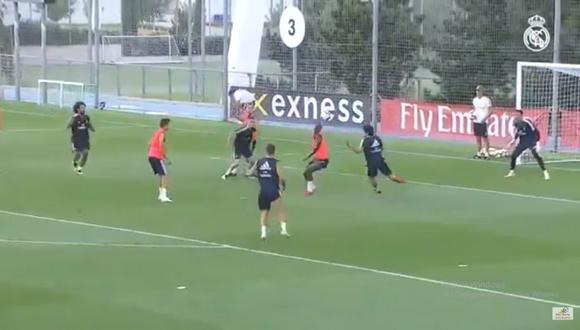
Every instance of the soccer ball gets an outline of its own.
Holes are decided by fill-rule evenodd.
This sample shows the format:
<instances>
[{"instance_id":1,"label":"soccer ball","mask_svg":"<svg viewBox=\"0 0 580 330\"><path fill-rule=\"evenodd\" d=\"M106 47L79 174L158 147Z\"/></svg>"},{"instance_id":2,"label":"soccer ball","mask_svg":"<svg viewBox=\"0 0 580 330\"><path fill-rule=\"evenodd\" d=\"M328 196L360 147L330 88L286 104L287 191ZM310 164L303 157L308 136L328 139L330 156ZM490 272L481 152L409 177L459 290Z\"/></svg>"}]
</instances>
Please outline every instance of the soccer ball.
<instances>
[{"instance_id":1,"label":"soccer ball","mask_svg":"<svg viewBox=\"0 0 580 330\"><path fill-rule=\"evenodd\" d=\"M334 112L332 111L326 110L322 110L320 116L322 120L327 121L332 121L334 118Z\"/></svg>"}]
</instances>

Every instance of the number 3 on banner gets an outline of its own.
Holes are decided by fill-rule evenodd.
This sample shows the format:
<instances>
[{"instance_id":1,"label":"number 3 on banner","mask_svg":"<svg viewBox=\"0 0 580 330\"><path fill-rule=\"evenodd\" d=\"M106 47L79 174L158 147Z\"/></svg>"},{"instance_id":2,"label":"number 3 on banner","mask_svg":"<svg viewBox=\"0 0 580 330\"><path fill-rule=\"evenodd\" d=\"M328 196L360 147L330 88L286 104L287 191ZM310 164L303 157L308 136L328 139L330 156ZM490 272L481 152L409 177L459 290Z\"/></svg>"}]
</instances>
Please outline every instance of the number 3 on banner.
<instances>
[{"instance_id":1,"label":"number 3 on banner","mask_svg":"<svg viewBox=\"0 0 580 330\"><path fill-rule=\"evenodd\" d=\"M305 21L304 17L302 13L298 8L290 6L285 9L281 16L280 21L280 34L281 38L285 45L291 48L295 48L299 46L304 39L305 33Z\"/></svg>"}]
</instances>

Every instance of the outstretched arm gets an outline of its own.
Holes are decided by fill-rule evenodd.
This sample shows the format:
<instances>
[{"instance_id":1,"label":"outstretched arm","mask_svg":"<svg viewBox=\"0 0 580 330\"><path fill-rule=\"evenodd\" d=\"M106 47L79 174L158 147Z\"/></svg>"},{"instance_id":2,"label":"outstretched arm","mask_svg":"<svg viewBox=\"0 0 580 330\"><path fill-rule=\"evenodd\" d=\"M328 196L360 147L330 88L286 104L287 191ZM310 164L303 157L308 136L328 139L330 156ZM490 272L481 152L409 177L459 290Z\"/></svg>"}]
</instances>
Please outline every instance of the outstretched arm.
<instances>
[{"instance_id":1,"label":"outstretched arm","mask_svg":"<svg viewBox=\"0 0 580 330\"><path fill-rule=\"evenodd\" d=\"M284 191L286 188L286 181L284 176L280 168L278 167L276 168L279 179L279 183L282 191Z\"/></svg>"},{"instance_id":2,"label":"outstretched arm","mask_svg":"<svg viewBox=\"0 0 580 330\"><path fill-rule=\"evenodd\" d=\"M357 147L356 146L352 146L348 140L346 143L347 148L353 152L359 154L363 152L363 150L361 146Z\"/></svg>"}]
</instances>

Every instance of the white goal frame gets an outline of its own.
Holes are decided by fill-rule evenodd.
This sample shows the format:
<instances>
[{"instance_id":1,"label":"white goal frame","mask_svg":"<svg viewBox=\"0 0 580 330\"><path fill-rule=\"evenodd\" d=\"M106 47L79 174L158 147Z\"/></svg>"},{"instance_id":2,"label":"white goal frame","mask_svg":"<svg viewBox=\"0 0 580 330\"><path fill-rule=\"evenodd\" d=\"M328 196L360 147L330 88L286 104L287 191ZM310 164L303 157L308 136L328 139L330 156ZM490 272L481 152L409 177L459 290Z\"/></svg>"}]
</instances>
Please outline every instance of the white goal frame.
<instances>
[{"instance_id":1,"label":"white goal frame","mask_svg":"<svg viewBox=\"0 0 580 330\"><path fill-rule=\"evenodd\" d=\"M559 71L553 69L559 69L563 72L567 69L571 69L580 70L580 64L565 64L561 63L539 62L532 62L518 61L517 64L516 87L516 109L521 111L522 93L522 88L523 68L528 67L545 68L553 70L557 72Z\"/></svg>"},{"instance_id":2,"label":"white goal frame","mask_svg":"<svg viewBox=\"0 0 580 330\"><path fill-rule=\"evenodd\" d=\"M559 112L560 83L559 78L561 74L566 74L578 77L580 78L580 64L553 63L551 62L535 62L519 61L517 64L516 87L516 110L522 110L522 106L524 86L524 68L541 68L549 70L553 72L552 83L552 99L549 106L550 110L550 122L547 124L553 128L556 127L560 128L561 123L559 120L560 113ZM580 158L576 155L580 154L580 150L570 152L559 148L557 143L547 144L547 150L552 152L569 154L562 159L548 162L579 162ZM552 140L558 140L560 136L557 137L551 136ZM580 119L580 111L578 116Z\"/></svg>"},{"instance_id":3,"label":"white goal frame","mask_svg":"<svg viewBox=\"0 0 580 330\"><path fill-rule=\"evenodd\" d=\"M46 87L48 85L58 85L59 95L59 102L58 100L59 107L64 108L64 86L73 86L80 87L81 91L81 96L80 94L79 100L84 100L85 90L86 92L86 87L85 83L56 80L38 79L37 100L37 104L42 106L43 102L43 92L46 90L42 87Z\"/></svg>"},{"instance_id":4,"label":"white goal frame","mask_svg":"<svg viewBox=\"0 0 580 330\"><path fill-rule=\"evenodd\" d=\"M170 34L165 34L161 35L101 35L100 48L101 46L100 59L102 63L118 64L134 64L175 63L182 63L184 61L179 51L179 48L175 36ZM159 56L123 56L122 41L129 39L139 39L143 40L150 39L155 39L164 40L167 48L167 54ZM107 47L113 47L119 45L119 54L112 59L108 57ZM122 42L116 43L106 42L115 40L119 40ZM172 52L173 48L176 52Z\"/></svg>"}]
</instances>

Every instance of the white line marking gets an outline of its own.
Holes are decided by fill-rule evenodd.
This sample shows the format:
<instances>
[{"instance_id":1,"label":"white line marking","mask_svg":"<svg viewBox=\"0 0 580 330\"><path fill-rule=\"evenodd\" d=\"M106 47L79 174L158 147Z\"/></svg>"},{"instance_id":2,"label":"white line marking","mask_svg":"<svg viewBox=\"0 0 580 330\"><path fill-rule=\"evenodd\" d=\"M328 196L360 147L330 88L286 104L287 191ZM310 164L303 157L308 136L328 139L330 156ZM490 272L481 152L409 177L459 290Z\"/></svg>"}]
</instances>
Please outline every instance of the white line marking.
<instances>
[{"instance_id":1,"label":"white line marking","mask_svg":"<svg viewBox=\"0 0 580 330\"><path fill-rule=\"evenodd\" d=\"M62 111L64 112L60 113L64 116L51 115L51 114L36 112L32 112L18 111L3 109L2 112L9 113L17 114L20 115L33 116L49 118L60 118L65 116L69 114L69 112Z\"/></svg>"},{"instance_id":2,"label":"white line marking","mask_svg":"<svg viewBox=\"0 0 580 330\"><path fill-rule=\"evenodd\" d=\"M117 227L94 224L86 222L82 222L70 220L54 218L39 216L35 216L35 215L9 211L5 210L0 210L0 214L10 215L14 216L25 217L31 219L62 223L96 228L129 233L136 234L153 237L157 237L175 240L184 240L176 236L160 234L155 234L148 232L138 230L128 229ZM221 245L221 244L204 241L200 240L188 239L185 241L198 243L202 244L217 245Z\"/></svg>"},{"instance_id":3,"label":"white line marking","mask_svg":"<svg viewBox=\"0 0 580 330\"><path fill-rule=\"evenodd\" d=\"M448 185L431 183L418 181L408 180L407 183L431 187L444 188L458 190L469 191L481 193L496 194L500 195L513 197L534 199L541 200L566 203L580 204L580 200L576 200L561 198L544 196L516 193L501 191L483 189L461 186ZM355 177L364 177L364 175L360 175L351 173L336 172L330 171L326 171L326 173L342 176ZM284 166L284 168L292 170L304 170L297 167L288 166Z\"/></svg>"},{"instance_id":4,"label":"white line marking","mask_svg":"<svg viewBox=\"0 0 580 330\"><path fill-rule=\"evenodd\" d=\"M580 200L575 200L562 198L543 196L525 194L500 191L450 185L439 184L409 180L408 183L427 186L451 189L477 192L495 194L514 197L525 198L558 202L577 204L580 204ZM388 152L404 154L425 157L460 160L467 161L477 161L479 160L468 159L459 157L430 154L391 150L386 152ZM175 128L171 128L175 130L207 134L218 134L210 131L201 131L183 128L184 129ZM283 139L273 138L269 140L288 142L303 144L308 144L308 142L289 139ZM354 176L359 177L363 175L357 175L357 174L326 171L328 173L345 176ZM135 127L152 128L152 126L134 124ZM106 121L104 122L123 124L130 124L132 123L124 122ZM218 157L209 157L213 160L228 160ZM574 169L556 168L565 171L577 171ZM294 170L304 170L296 167L285 167ZM490 161L489 163L504 165L502 163Z\"/></svg>"},{"instance_id":5,"label":"white line marking","mask_svg":"<svg viewBox=\"0 0 580 330\"><path fill-rule=\"evenodd\" d=\"M576 200L554 197L535 195L517 193L484 189L461 186L439 184L417 181L407 180L407 183L431 187L442 188L475 192L481 193L494 194L519 198L524 198L548 201L565 203L578 204L580 205L580 200ZM362 178L367 176L359 174L331 171L325 170L325 173L341 176L350 177L358 177ZM303 171L303 168L291 166L284 166L283 168L291 170ZM208 157L212 160L227 161L228 159L220 157Z\"/></svg>"},{"instance_id":6,"label":"white line marking","mask_svg":"<svg viewBox=\"0 0 580 330\"><path fill-rule=\"evenodd\" d=\"M429 158L454 160L472 162L483 162L480 160L457 156L432 154L428 153L415 152L393 149L386 149L387 153L406 155ZM216 132L204 130L200 130L185 128L172 128L171 130L204 134L217 135L220 133ZM306 141L289 139L264 137L264 139L274 141L293 143L307 145L310 143ZM103 123L128 124L136 127L153 129L157 127L143 124L133 124L128 122L104 120ZM46 114L36 113L29 113L20 111L4 110L4 112L27 115L59 118L61 117ZM554 167L550 166L550 170L555 170L571 172L580 172L580 169L560 167ZM506 166L504 163L492 160L485 163L490 164ZM332 153L344 153L349 151L341 150L335 151ZM333 145L332 148L341 147L343 145Z\"/></svg>"},{"instance_id":7,"label":"white line marking","mask_svg":"<svg viewBox=\"0 0 580 330\"><path fill-rule=\"evenodd\" d=\"M191 249L208 249L225 248L224 246L210 245L190 245L160 244L150 244L128 243L96 243L84 242L62 241L46 241L26 240L4 239L0 239L0 243L20 245L33 245L56 246L93 247L105 247L128 248L146 248Z\"/></svg>"},{"instance_id":8,"label":"white line marking","mask_svg":"<svg viewBox=\"0 0 580 330\"><path fill-rule=\"evenodd\" d=\"M10 129L4 130L4 132L9 133L23 133L44 132L57 132L70 133L68 132L70 131L65 128L56 128L52 129L44 128L41 128L37 129ZM105 126L97 127L98 130L109 129L118 129L135 128L135 126L132 126L126 125L124 126Z\"/></svg>"},{"instance_id":9,"label":"white line marking","mask_svg":"<svg viewBox=\"0 0 580 330\"><path fill-rule=\"evenodd\" d=\"M159 237L177 240L178 241L200 243L228 248L233 250L274 257L340 268L373 273L398 278L451 287L502 296L523 300L555 305L567 306L580 309L580 305L544 299L500 291L482 288L450 282L432 279L400 273L385 271L371 268L302 257L255 249L194 239L189 238L130 229L96 224L90 223L35 215L4 210L0 210L0 214L16 216L42 221L61 223L116 231L133 233L153 237Z\"/></svg>"}]
</instances>

